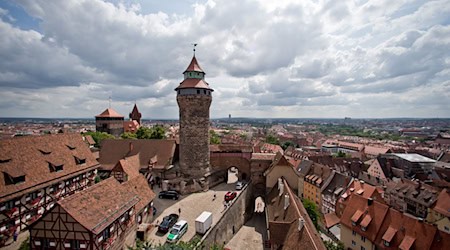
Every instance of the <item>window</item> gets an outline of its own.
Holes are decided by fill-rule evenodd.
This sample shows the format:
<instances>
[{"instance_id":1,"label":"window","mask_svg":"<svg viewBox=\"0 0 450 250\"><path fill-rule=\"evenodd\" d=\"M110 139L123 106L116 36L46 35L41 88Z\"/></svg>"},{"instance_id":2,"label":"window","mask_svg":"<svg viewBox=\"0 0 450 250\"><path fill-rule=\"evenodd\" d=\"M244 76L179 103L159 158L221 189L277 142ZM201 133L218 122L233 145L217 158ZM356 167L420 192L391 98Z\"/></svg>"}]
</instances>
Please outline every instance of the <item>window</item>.
<instances>
[{"instance_id":1,"label":"window","mask_svg":"<svg viewBox=\"0 0 450 250\"><path fill-rule=\"evenodd\" d=\"M366 237L362 236L361 235L361 239L364 243L366 241Z\"/></svg>"},{"instance_id":2,"label":"window","mask_svg":"<svg viewBox=\"0 0 450 250\"><path fill-rule=\"evenodd\" d=\"M367 229L366 227L361 226L361 230L364 231L368 230Z\"/></svg>"},{"instance_id":3,"label":"window","mask_svg":"<svg viewBox=\"0 0 450 250\"><path fill-rule=\"evenodd\" d=\"M449 231L450 231L449 227L448 226L444 226L444 230Z\"/></svg>"},{"instance_id":4,"label":"window","mask_svg":"<svg viewBox=\"0 0 450 250\"><path fill-rule=\"evenodd\" d=\"M352 246L356 246L356 242L352 240Z\"/></svg>"},{"instance_id":5,"label":"window","mask_svg":"<svg viewBox=\"0 0 450 250\"><path fill-rule=\"evenodd\" d=\"M389 246L390 244L388 241L384 240L383 241L383 242L385 246Z\"/></svg>"},{"instance_id":6,"label":"window","mask_svg":"<svg viewBox=\"0 0 450 250\"><path fill-rule=\"evenodd\" d=\"M197 90L197 94L200 94L200 90Z\"/></svg>"},{"instance_id":7,"label":"window","mask_svg":"<svg viewBox=\"0 0 450 250\"><path fill-rule=\"evenodd\" d=\"M365 247L361 246L361 250L365 250Z\"/></svg>"},{"instance_id":8,"label":"window","mask_svg":"<svg viewBox=\"0 0 450 250\"><path fill-rule=\"evenodd\" d=\"M356 236L356 233L353 229L352 234L354 236Z\"/></svg>"},{"instance_id":9,"label":"window","mask_svg":"<svg viewBox=\"0 0 450 250\"><path fill-rule=\"evenodd\" d=\"M86 159L85 158L83 159L79 158L75 156L74 157L75 161L77 165L81 165L86 163Z\"/></svg>"}]
</instances>

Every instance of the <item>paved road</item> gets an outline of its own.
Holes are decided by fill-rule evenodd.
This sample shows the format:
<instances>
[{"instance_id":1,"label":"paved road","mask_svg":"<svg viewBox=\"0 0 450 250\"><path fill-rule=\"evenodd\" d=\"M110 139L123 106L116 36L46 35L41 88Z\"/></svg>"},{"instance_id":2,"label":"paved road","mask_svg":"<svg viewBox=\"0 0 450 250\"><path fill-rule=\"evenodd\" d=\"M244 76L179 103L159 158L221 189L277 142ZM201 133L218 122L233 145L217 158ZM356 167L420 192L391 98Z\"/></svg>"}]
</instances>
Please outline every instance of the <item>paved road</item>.
<instances>
[{"instance_id":1,"label":"paved road","mask_svg":"<svg viewBox=\"0 0 450 250\"><path fill-rule=\"evenodd\" d=\"M255 213L250 220L241 227L241 228L234 236L225 246L227 248L233 250L238 249L242 249L263 250L264 248L264 241L267 237L266 226L264 214L257 214Z\"/></svg>"},{"instance_id":2,"label":"paved road","mask_svg":"<svg viewBox=\"0 0 450 250\"><path fill-rule=\"evenodd\" d=\"M213 216L213 227L222 216L224 209L223 200L224 202L224 196L227 191L234 191L235 187L235 184L227 184L223 183L206 192L196 193L180 197L180 200L175 201L156 198L154 204L157 209L156 217L153 223L157 224L162 221L163 217L173 213L178 213L179 209L181 209L179 220L186 220L188 223L188 231L180 240L188 241L195 236L195 219L204 211L212 212ZM157 226L151 230L147 239L149 241L153 241L154 244L164 244L168 234L162 234L157 232ZM213 201L214 191L216 194L216 199ZM158 189L154 191L157 193Z\"/></svg>"}]
</instances>

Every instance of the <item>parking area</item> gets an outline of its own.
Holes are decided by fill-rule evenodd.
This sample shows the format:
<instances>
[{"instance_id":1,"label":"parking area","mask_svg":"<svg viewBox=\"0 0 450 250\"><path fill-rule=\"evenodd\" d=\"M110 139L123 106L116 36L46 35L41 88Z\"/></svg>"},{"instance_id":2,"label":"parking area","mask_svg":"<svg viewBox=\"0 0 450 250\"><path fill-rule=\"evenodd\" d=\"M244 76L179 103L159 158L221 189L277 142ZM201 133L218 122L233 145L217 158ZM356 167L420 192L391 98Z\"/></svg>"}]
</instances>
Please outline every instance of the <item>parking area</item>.
<instances>
[{"instance_id":1,"label":"parking area","mask_svg":"<svg viewBox=\"0 0 450 250\"><path fill-rule=\"evenodd\" d=\"M195 230L195 219L204 211L208 211L212 213L213 217L213 221L212 226L214 226L221 217L225 209L224 204L224 195L229 191L241 192L235 190L235 184L233 183L229 184L223 183L206 192L197 193L181 196L178 201L155 198L154 205L157 209L156 217L153 223L156 225L162 221L164 216L166 216L172 213L179 214L179 220L186 220L188 223L188 229L185 235L180 239L183 241L188 241L194 237L196 233ZM168 233L164 234L157 232L157 226L150 231L147 240L157 244L164 244L166 240ZM158 194L159 189L154 192ZM214 199L214 192L216 195L216 199ZM178 213L180 209L182 213Z\"/></svg>"}]
</instances>

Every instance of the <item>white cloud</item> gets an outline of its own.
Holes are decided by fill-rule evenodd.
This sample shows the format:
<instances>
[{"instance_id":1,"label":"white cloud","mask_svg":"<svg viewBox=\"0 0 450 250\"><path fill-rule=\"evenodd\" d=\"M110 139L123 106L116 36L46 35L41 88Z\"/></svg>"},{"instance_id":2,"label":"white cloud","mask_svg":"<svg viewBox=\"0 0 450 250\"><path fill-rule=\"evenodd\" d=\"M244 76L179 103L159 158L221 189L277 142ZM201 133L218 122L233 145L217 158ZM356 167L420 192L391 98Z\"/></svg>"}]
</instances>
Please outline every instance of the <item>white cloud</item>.
<instances>
[{"instance_id":1,"label":"white cloud","mask_svg":"<svg viewBox=\"0 0 450 250\"><path fill-rule=\"evenodd\" d=\"M81 0L53 1L40 0L36 1L18 1L28 14L39 21L39 31L19 29L22 20L6 9L0 9L0 85L0 110L2 116L93 117L107 107L109 95L113 97L113 107L126 116L135 100L146 118L177 118L178 113L174 89L182 79L182 73L191 58L191 43L198 42L197 57L206 74L207 80L215 90L211 113L211 117L225 117L230 113L234 116L269 117L362 117L429 116L434 113L448 117L448 87L450 56L450 22L448 1L389 1L385 0L347 1L273 1L255 0L227 1L223 0L189 1L178 7L169 3L152 4L133 0L105 2L98 0Z\"/></svg>"}]
</instances>

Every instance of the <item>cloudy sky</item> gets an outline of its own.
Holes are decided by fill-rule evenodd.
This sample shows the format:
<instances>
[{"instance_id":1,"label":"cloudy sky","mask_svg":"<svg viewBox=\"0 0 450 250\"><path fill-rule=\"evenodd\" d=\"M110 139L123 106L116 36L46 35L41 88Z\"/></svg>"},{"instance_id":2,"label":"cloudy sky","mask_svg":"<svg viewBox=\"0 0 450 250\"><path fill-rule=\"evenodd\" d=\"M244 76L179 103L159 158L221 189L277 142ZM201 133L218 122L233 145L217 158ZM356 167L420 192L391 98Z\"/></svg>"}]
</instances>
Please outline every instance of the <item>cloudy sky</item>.
<instances>
[{"instance_id":1,"label":"cloudy sky","mask_svg":"<svg viewBox=\"0 0 450 250\"><path fill-rule=\"evenodd\" d=\"M171 1L149 0L144 1L56 0L1 0L0 8L0 117L94 117L108 107L111 95L113 109L126 116L136 102L145 119L178 117L175 88L182 80L182 74L192 58L192 43L198 43L196 56L206 75L206 79L214 90L211 117L282 117L297 118L344 117L367 118L390 117L450 117L450 1L360 0L345 1L325 0L270 1L266 0L199 0Z\"/></svg>"}]
</instances>

